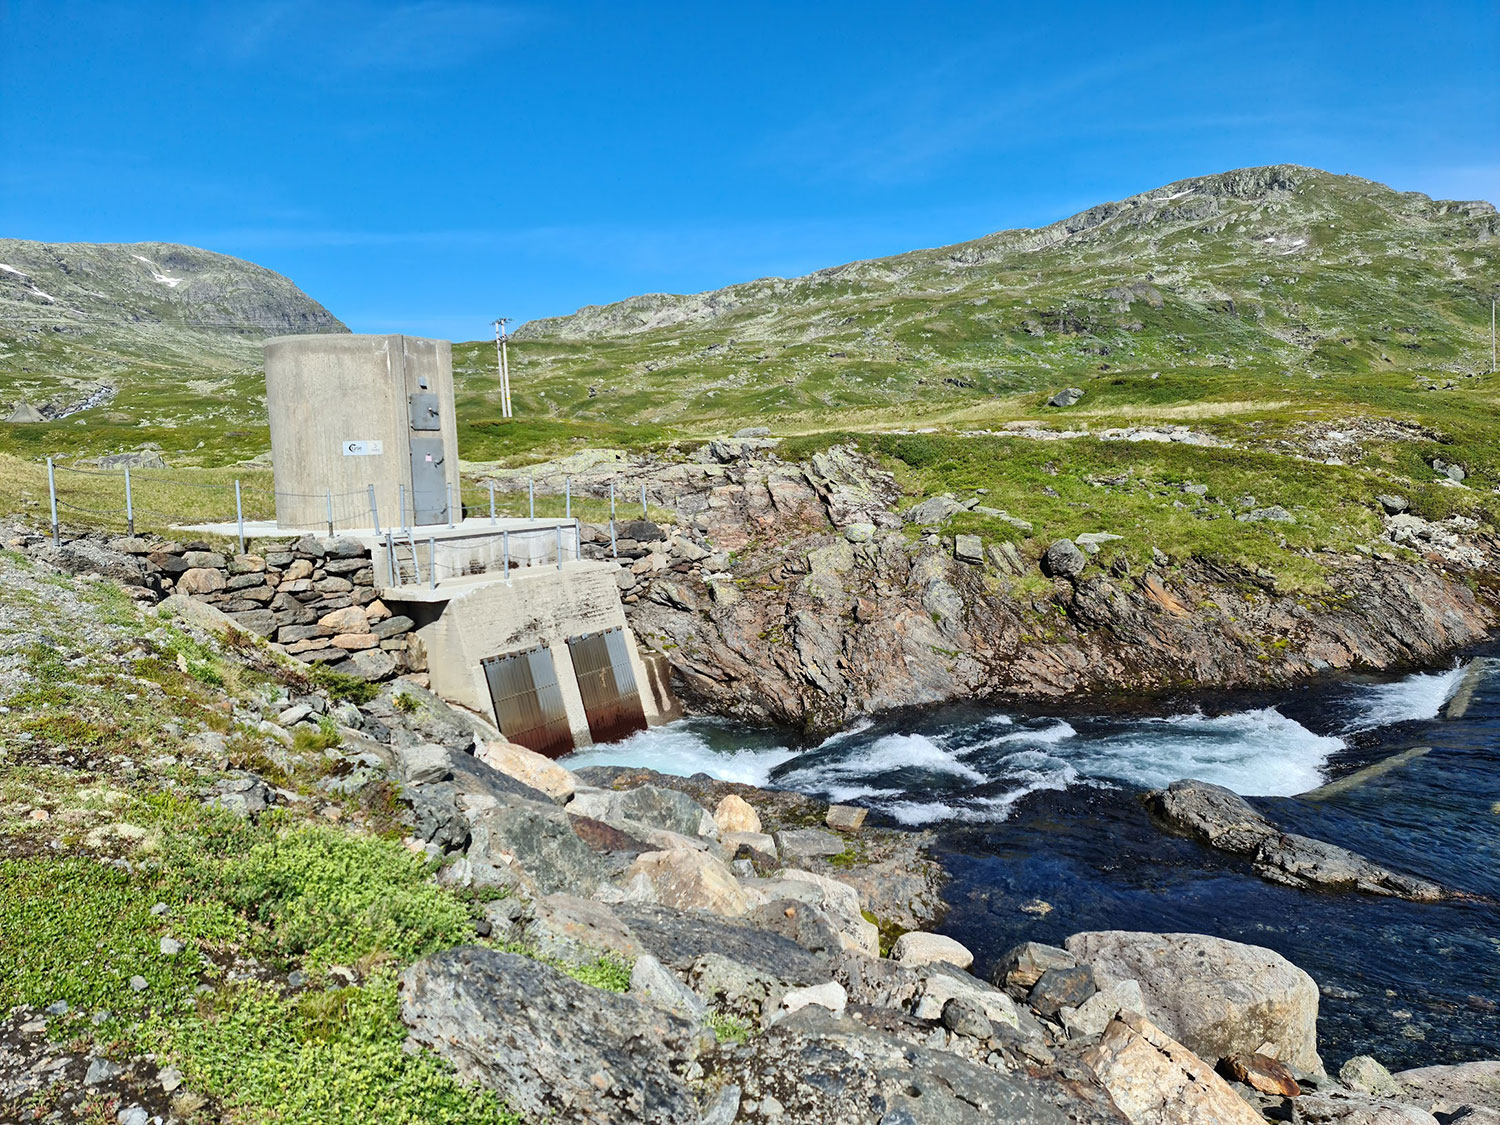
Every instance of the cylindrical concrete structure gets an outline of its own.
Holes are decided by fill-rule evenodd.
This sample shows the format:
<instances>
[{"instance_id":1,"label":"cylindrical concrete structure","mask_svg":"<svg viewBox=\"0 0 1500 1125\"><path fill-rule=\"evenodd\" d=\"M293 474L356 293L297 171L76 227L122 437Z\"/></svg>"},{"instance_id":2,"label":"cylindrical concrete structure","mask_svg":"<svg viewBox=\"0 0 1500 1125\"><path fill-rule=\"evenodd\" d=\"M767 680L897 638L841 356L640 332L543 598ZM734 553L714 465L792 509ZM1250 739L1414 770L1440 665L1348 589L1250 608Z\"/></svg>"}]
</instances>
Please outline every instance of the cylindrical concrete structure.
<instances>
[{"instance_id":1,"label":"cylindrical concrete structure","mask_svg":"<svg viewBox=\"0 0 1500 1125\"><path fill-rule=\"evenodd\" d=\"M264 343L265 368L278 527L290 530L327 529L330 505L335 530L373 528L377 515L381 530L449 522L448 495L453 497L452 521L460 519L460 489L450 342L406 336L341 334L277 337ZM372 488L376 513L371 512Z\"/></svg>"}]
</instances>

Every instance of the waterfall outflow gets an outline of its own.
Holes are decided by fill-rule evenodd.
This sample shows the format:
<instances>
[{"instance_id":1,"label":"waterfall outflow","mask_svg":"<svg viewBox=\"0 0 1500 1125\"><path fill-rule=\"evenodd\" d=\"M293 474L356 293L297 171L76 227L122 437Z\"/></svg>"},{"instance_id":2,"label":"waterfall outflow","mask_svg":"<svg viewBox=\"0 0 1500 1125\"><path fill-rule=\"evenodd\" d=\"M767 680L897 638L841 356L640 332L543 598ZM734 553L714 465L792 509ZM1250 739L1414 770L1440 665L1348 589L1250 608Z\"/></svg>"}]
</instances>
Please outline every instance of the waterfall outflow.
<instances>
[{"instance_id":1,"label":"waterfall outflow","mask_svg":"<svg viewBox=\"0 0 1500 1125\"><path fill-rule=\"evenodd\" d=\"M1355 712L1345 728L1352 732L1369 730L1402 722L1435 719L1458 688L1469 666L1459 665L1447 671L1412 675L1396 681L1369 686L1357 698Z\"/></svg>"},{"instance_id":2,"label":"waterfall outflow","mask_svg":"<svg viewBox=\"0 0 1500 1125\"><path fill-rule=\"evenodd\" d=\"M1161 787L1186 776L1212 782L1249 796L1288 796L1320 787L1328 759L1346 746L1344 735L1436 716L1462 677L1462 668L1354 688L1343 706L1347 716L1339 734L1317 733L1271 706L1217 715L1193 712L1138 720L1080 716L1024 718L1002 713L933 714L899 727L868 721L801 753L771 733L715 720L686 720L641 732L620 743L592 749L567 760L570 766L605 764L641 766L676 775L703 772L721 779L797 790L832 801L862 803L908 825L1003 820L1028 793L1085 786Z\"/></svg>"}]
</instances>

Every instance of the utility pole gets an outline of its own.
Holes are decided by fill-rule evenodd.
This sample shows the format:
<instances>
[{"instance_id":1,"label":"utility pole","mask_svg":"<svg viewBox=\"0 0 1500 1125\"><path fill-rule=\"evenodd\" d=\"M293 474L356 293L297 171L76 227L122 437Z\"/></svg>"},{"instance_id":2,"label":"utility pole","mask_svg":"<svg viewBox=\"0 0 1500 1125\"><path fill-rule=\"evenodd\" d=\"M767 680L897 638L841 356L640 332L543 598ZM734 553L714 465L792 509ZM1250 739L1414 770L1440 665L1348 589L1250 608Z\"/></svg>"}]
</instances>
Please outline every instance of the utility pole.
<instances>
[{"instance_id":1,"label":"utility pole","mask_svg":"<svg viewBox=\"0 0 1500 1125\"><path fill-rule=\"evenodd\" d=\"M497 365L500 383L502 417L508 418L512 417L512 413L508 359L507 339L504 326L508 323L508 318L499 318L494 321L497 355Z\"/></svg>"},{"instance_id":2,"label":"utility pole","mask_svg":"<svg viewBox=\"0 0 1500 1125\"><path fill-rule=\"evenodd\" d=\"M1492 360L1491 373L1496 374L1496 298L1492 296L1492 321L1491 326L1492 348Z\"/></svg>"}]
</instances>

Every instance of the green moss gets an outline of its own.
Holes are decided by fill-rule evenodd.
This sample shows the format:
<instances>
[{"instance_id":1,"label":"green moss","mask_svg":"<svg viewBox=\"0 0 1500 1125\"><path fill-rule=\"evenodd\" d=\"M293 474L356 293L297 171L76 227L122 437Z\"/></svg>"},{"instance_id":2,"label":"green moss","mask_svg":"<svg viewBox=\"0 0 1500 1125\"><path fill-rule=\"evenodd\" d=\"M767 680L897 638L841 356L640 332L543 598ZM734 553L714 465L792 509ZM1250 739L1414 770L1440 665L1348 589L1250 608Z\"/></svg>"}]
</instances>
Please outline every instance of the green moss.
<instances>
[{"instance_id":1,"label":"green moss","mask_svg":"<svg viewBox=\"0 0 1500 1125\"><path fill-rule=\"evenodd\" d=\"M342 673L323 665L317 665L306 675L310 682L325 693L331 699L338 702L349 702L358 705L370 702L378 695L379 690L377 686L359 678Z\"/></svg>"},{"instance_id":2,"label":"green moss","mask_svg":"<svg viewBox=\"0 0 1500 1125\"><path fill-rule=\"evenodd\" d=\"M381 974L362 986L286 997L263 985L247 984L223 989L201 1004L195 1018L161 1032L162 1048L178 1061L188 1081L199 1089L214 1091L228 1108L281 1123L319 1125L332 1121L354 1121L400 1125L520 1125L521 1118L507 1111L492 1092L462 1085L444 1062L427 1052L406 1053L394 977Z\"/></svg>"},{"instance_id":3,"label":"green moss","mask_svg":"<svg viewBox=\"0 0 1500 1125\"><path fill-rule=\"evenodd\" d=\"M714 1034L718 1042L737 1045L747 1041L753 1030L747 1022L731 1014L712 1009L708 1014L706 1022Z\"/></svg>"}]
</instances>

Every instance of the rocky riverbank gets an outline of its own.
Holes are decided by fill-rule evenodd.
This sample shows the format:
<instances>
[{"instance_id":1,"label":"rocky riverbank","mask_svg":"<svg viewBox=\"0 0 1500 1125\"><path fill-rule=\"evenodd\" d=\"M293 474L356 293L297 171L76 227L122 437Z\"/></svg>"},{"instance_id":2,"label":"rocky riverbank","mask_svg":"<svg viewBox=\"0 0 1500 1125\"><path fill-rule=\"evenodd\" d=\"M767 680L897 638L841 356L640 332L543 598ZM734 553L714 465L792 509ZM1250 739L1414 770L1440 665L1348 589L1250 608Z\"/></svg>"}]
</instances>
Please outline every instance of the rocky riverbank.
<instances>
[{"instance_id":1,"label":"rocky riverbank","mask_svg":"<svg viewBox=\"0 0 1500 1125\"><path fill-rule=\"evenodd\" d=\"M1110 552L1136 534L1130 526L1043 543L1028 537L1032 529L979 496L940 495L905 508L894 478L852 447L835 446L799 462L781 460L773 439L752 435L710 442L686 459L593 452L533 469L490 473L500 487L562 489L566 475L577 494L607 495L610 481L679 514L674 528L639 521L622 527L620 586L635 633L668 656L684 700L695 710L803 729L810 737L833 732L866 715L898 707L990 698L1034 700L1287 684L1331 671L1392 669L1428 664L1487 637L1496 619L1488 584L1497 544L1471 519L1429 521L1408 512L1401 496L1370 497L1381 531L1360 550L1305 552L1323 578L1323 594L1284 587L1273 573L1197 556L1171 557L1154 550L1143 567ZM1203 520L1275 521L1291 514L1210 496L1186 481L1161 500ZM989 540L948 530L953 520L970 512L1015 528L1017 538ZM608 529L594 528L595 554L608 556Z\"/></svg>"},{"instance_id":2,"label":"rocky riverbank","mask_svg":"<svg viewBox=\"0 0 1500 1125\"><path fill-rule=\"evenodd\" d=\"M64 1122L325 1121L357 1112L359 1120L840 1123L973 1122L1481 1122L1500 1109L1493 1062L1389 1075L1372 1059L1326 1060L1318 1049L1318 984L1273 951L1199 935L1099 931L1011 950L987 979L972 975L970 950L933 930L941 875L922 852L924 837L865 824L861 810L748 786L614 768L572 771L506 742L483 721L448 707L408 678L380 686L306 670L202 602L142 610L116 584L7 557L3 569L1 876L10 908L0 927L7 1015L0 1027L0 1103L9 1117Z\"/></svg>"}]
</instances>

